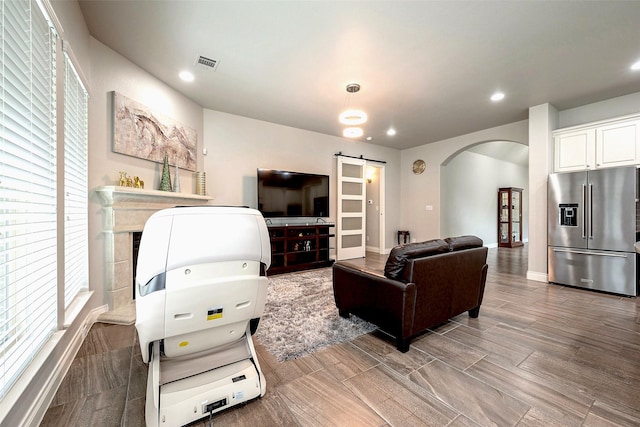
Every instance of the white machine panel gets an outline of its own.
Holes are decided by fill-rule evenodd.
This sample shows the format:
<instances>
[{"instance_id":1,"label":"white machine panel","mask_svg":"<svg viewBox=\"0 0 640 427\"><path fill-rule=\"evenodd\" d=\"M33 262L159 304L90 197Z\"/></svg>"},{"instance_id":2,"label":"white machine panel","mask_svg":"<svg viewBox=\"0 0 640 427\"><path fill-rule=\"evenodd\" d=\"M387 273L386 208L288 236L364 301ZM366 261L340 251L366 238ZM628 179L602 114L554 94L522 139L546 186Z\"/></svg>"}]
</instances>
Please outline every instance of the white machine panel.
<instances>
[{"instance_id":1,"label":"white machine panel","mask_svg":"<svg viewBox=\"0 0 640 427\"><path fill-rule=\"evenodd\" d=\"M136 276L136 322L143 361L149 364L146 412L147 426L179 426L242 402L264 395L266 388L251 337L251 322L259 319L264 310L268 283L266 272L270 264L270 241L264 218L256 209L202 206L167 209L153 214L145 225L140 244Z\"/></svg>"}]
</instances>

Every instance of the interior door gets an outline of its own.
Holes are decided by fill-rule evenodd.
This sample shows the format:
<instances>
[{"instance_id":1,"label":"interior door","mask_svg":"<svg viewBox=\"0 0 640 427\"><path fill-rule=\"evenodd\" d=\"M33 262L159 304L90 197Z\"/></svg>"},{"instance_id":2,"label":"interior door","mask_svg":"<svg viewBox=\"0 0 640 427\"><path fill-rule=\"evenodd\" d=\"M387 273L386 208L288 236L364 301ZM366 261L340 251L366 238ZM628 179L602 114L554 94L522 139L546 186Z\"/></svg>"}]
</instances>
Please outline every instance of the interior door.
<instances>
[{"instance_id":1,"label":"interior door","mask_svg":"<svg viewBox=\"0 0 640 427\"><path fill-rule=\"evenodd\" d=\"M336 256L338 260L360 258L365 256L366 207L365 167L365 160L342 157L337 157L337 184L338 188L337 195L337 237L336 246L337 252Z\"/></svg>"}]
</instances>

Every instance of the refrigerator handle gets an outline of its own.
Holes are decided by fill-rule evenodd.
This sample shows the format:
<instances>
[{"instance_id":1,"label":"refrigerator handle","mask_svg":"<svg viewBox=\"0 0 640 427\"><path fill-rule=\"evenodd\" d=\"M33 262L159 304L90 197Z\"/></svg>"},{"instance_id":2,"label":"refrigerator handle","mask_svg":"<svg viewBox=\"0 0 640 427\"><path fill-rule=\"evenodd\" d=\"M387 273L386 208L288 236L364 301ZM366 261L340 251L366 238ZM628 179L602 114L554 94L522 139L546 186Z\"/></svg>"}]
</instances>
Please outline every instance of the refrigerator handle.
<instances>
[{"instance_id":1,"label":"refrigerator handle","mask_svg":"<svg viewBox=\"0 0 640 427\"><path fill-rule=\"evenodd\" d=\"M589 235L589 239L593 239L593 184L589 184L589 205L588 203L589 209L589 229L588 231Z\"/></svg>"},{"instance_id":2,"label":"refrigerator handle","mask_svg":"<svg viewBox=\"0 0 640 427\"><path fill-rule=\"evenodd\" d=\"M582 187L582 205L581 203L582 209L582 238L585 239L587 238L587 227L586 206L586 184L583 184Z\"/></svg>"}]
</instances>

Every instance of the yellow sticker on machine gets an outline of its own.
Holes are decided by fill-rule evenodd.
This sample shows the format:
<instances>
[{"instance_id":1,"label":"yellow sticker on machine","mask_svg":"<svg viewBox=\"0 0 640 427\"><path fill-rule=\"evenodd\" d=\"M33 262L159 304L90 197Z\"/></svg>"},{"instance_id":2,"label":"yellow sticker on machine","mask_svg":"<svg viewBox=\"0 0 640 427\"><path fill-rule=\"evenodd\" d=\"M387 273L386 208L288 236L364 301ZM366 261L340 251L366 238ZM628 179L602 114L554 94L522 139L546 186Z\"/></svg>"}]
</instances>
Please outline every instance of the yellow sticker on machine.
<instances>
[{"instance_id":1,"label":"yellow sticker on machine","mask_svg":"<svg viewBox=\"0 0 640 427\"><path fill-rule=\"evenodd\" d=\"M212 320L219 319L223 317L223 308L224 307L221 306L217 307L208 308L207 321Z\"/></svg>"}]
</instances>

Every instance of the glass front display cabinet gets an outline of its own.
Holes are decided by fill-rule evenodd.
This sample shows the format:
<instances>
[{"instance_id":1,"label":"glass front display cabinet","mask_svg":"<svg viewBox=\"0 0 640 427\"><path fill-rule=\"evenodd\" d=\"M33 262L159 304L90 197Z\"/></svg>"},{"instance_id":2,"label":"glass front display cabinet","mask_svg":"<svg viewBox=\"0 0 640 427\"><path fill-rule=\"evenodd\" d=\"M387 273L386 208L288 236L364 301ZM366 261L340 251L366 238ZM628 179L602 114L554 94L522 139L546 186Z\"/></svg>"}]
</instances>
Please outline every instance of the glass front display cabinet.
<instances>
[{"instance_id":1,"label":"glass front display cabinet","mask_svg":"<svg viewBox=\"0 0 640 427\"><path fill-rule=\"evenodd\" d=\"M522 238L522 188L508 187L498 189L498 247L518 247L523 245Z\"/></svg>"}]
</instances>

